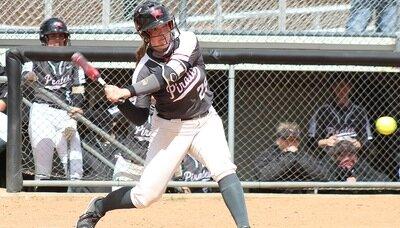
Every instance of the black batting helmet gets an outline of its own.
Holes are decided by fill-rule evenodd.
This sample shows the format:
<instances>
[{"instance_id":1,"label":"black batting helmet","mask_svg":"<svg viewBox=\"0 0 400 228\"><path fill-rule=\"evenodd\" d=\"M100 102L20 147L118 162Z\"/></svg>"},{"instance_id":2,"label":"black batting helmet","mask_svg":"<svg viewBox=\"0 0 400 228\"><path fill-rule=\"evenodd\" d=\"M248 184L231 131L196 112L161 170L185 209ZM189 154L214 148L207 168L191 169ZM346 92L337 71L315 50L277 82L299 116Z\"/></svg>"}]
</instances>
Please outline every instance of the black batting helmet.
<instances>
[{"instance_id":1,"label":"black batting helmet","mask_svg":"<svg viewBox=\"0 0 400 228\"><path fill-rule=\"evenodd\" d=\"M60 33L65 34L66 36L66 41L65 45L67 45L68 42L69 44L69 37L70 35L66 25L61 19L54 17L46 20L41 24L39 34L41 43L44 45L48 44L47 43L47 35L51 34Z\"/></svg>"},{"instance_id":2,"label":"black batting helmet","mask_svg":"<svg viewBox=\"0 0 400 228\"><path fill-rule=\"evenodd\" d=\"M158 2L154 1L146 1L136 7L134 14L134 19L135 27L138 32L141 36L141 37L145 39L150 39L146 31L155 27L169 23L171 23L171 30L174 30L175 26L175 21L173 16L172 16L164 5Z\"/></svg>"}]
</instances>

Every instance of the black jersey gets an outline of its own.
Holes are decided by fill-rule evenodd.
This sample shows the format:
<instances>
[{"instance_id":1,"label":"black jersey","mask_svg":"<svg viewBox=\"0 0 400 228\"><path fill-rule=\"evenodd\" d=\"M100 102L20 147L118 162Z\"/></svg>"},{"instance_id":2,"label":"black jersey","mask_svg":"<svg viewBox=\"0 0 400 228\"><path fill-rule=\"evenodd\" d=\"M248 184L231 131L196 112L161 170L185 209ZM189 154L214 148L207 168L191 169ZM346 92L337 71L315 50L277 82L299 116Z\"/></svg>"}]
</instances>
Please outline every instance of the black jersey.
<instances>
[{"instance_id":1,"label":"black jersey","mask_svg":"<svg viewBox=\"0 0 400 228\"><path fill-rule=\"evenodd\" d=\"M0 101L2 101L6 103L7 105L7 99L8 91L7 84L5 83L0 83ZM3 112L3 113L7 113L7 106L6 104L6 108Z\"/></svg>"},{"instance_id":2,"label":"black jersey","mask_svg":"<svg viewBox=\"0 0 400 228\"><path fill-rule=\"evenodd\" d=\"M150 97L153 96L156 101L155 107L158 114L169 119L188 119L203 114L209 109L212 104L213 94L209 87L206 77L205 67L198 40L193 32L182 32L176 41L171 54L164 58L158 58L153 55L150 48L139 63L133 75L132 83L135 83L147 77L169 61L173 59L186 62L189 66L182 77L175 82L171 82L164 88L154 93L137 97L136 106L147 109L150 105Z\"/></svg>"},{"instance_id":3,"label":"black jersey","mask_svg":"<svg viewBox=\"0 0 400 228\"><path fill-rule=\"evenodd\" d=\"M7 83L0 83L0 99L6 101L7 97L8 90L7 85ZM4 76L5 74L5 70L1 65L0 67L0 76Z\"/></svg>"},{"instance_id":4,"label":"black jersey","mask_svg":"<svg viewBox=\"0 0 400 228\"><path fill-rule=\"evenodd\" d=\"M310 122L309 129L309 136L317 140L324 139L328 138L333 135L336 135L340 138L346 139L347 138L354 138L358 140L363 144L372 139L372 135L370 127L369 118L368 118L365 110L359 106L351 103L346 107L341 107L334 103L332 104L327 104L320 107L313 116Z\"/></svg>"},{"instance_id":5,"label":"black jersey","mask_svg":"<svg viewBox=\"0 0 400 228\"><path fill-rule=\"evenodd\" d=\"M0 83L0 99L5 100L7 99L8 90L7 85L6 83Z\"/></svg>"},{"instance_id":6,"label":"black jersey","mask_svg":"<svg viewBox=\"0 0 400 228\"><path fill-rule=\"evenodd\" d=\"M35 72L38 78L38 83L44 86L44 88L50 91L58 97L58 98L71 105L76 105L72 100L71 94L73 86L77 86L81 85L85 83L85 76L83 70L74 66L71 62L59 61L43 61L41 62L28 62L24 64L22 71L22 75L24 75L28 72L31 71ZM34 102L43 103L54 104L54 102L39 92L35 94Z\"/></svg>"}]
</instances>

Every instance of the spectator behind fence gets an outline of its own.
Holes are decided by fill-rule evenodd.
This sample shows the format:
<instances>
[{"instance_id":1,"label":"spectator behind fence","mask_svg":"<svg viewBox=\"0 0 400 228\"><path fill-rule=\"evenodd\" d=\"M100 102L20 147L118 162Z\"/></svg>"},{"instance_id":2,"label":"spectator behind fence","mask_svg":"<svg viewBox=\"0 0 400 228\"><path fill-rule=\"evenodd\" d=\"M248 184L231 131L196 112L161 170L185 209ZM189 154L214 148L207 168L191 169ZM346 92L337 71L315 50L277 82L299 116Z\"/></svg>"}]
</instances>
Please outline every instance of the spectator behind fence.
<instances>
[{"instance_id":1,"label":"spectator behind fence","mask_svg":"<svg viewBox=\"0 0 400 228\"><path fill-rule=\"evenodd\" d=\"M332 165L331 169L335 170L336 181L346 181L350 182L361 181L390 181L389 177L385 174L379 172L374 169L364 158L360 157L358 153L359 149L351 141L343 140L336 143L334 147L330 148L330 152L326 155L327 157L327 161Z\"/></svg>"},{"instance_id":2,"label":"spectator behind fence","mask_svg":"<svg viewBox=\"0 0 400 228\"><path fill-rule=\"evenodd\" d=\"M6 116L7 110L7 84L3 83L0 83L0 188L2 188L6 187L6 152L7 132L7 114ZM4 68L0 66L0 76L1 76L5 75Z\"/></svg>"},{"instance_id":3,"label":"spectator behind fence","mask_svg":"<svg viewBox=\"0 0 400 228\"><path fill-rule=\"evenodd\" d=\"M347 22L346 27L346 31L351 34L362 34L366 29L371 20L375 14L376 21L375 22L376 32L386 34L393 35L397 32L399 27L397 19L398 19L398 15L396 1L398 0L351 0L351 4L350 15Z\"/></svg>"},{"instance_id":4,"label":"spectator behind fence","mask_svg":"<svg viewBox=\"0 0 400 228\"><path fill-rule=\"evenodd\" d=\"M293 123L282 123L278 126L276 135L277 135L276 143L267 150L261 154L257 160L258 180L263 181L326 181L330 177L331 173L319 159L303 152L300 148L300 131L298 125Z\"/></svg>"},{"instance_id":5,"label":"spectator behind fence","mask_svg":"<svg viewBox=\"0 0 400 228\"><path fill-rule=\"evenodd\" d=\"M36 90L29 116L29 132L35 165L35 179L46 179L50 178L52 168L54 149L56 149L62 163L67 178L76 179L81 179L83 171L82 166L82 157L80 136L77 130L77 122L71 117L76 113L83 113L82 108L84 101L84 89L85 77L83 71L74 66L70 62L58 61L45 61L41 62L28 62L24 64L22 71L23 78L34 87L40 86L68 104L73 106L72 110L68 113L56 104L53 100ZM40 39L42 45L55 48L69 45L69 34L66 24L58 18L51 18L44 21L40 28Z\"/></svg>"},{"instance_id":6,"label":"spectator behind fence","mask_svg":"<svg viewBox=\"0 0 400 228\"><path fill-rule=\"evenodd\" d=\"M358 148L366 149L372 137L369 120L366 111L361 107L350 101L350 94L352 87L351 81L347 78L341 78L334 81L332 85L332 90L334 97L331 101L319 107L311 119L309 126L310 147L314 150L318 148L324 148L324 150L315 150L321 152L320 156L322 157L329 147L331 147L341 140L347 140L353 143Z\"/></svg>"}]
</instances>

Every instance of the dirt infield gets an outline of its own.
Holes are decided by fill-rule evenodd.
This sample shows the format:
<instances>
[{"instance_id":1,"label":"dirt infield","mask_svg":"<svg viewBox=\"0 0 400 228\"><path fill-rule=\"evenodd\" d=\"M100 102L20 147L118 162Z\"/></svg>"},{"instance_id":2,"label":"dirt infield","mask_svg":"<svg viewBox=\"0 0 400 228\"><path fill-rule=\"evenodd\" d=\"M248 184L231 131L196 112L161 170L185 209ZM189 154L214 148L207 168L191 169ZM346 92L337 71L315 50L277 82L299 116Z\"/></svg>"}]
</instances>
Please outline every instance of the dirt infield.
<instances>
[{"instance_id":1,"label":"dirt infield","mask_svg":"<svg viewBox=\"0 0 400 228\"><path fill-rule=\"evenodd\" d=\"M396 227L400 222L400 196L396 195L323 195L247 194L246 198L252 227L364 227ZM97 227L101 228L112 227L149 227L156 228L183 227L187 228L196 227L218 228L225 227L235 227L233 222L219 194L175 194L171 195L165 195L161 201L146 209L136 210L122 210L109 212L106 217L101 220ZM0 228L18 227L53 228L74 227L76 219L85 208L87 203L95 194L34 193L26 193L10 194L3 191L0 195Z\"/></svg>"}]
</instances>

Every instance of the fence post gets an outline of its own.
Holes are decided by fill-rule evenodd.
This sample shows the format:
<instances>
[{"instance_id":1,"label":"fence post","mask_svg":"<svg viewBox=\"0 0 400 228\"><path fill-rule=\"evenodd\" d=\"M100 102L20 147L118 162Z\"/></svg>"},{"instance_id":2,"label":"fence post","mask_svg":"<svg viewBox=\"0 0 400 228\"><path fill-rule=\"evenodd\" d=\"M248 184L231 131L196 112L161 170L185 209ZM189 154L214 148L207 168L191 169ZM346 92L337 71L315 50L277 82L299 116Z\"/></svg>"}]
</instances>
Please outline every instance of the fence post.
<instances>
[{"instance_id":1,"label":"fence post","mask_svg":"<svg viewBox=\"0 0 400 228\"><path fill-rule=\"evenodd\" d=\"M110 22L110 13L111 9L110 4L110 0L103 0L102 3L102 24L103 28L107 28L109 26Z\"/></svg>"},{"instance_id":2,"label":"fence post","mask_svg":"<svg viewBox=\"0 0 400 228\"><path fill-rule=\"evenodd\" d=\"M216 7L215 16L215 22L214 22L216 26L215 28L218 30L222 30L223 17L222 14L223 10L222 7L222 0L215 0Z\"/></svg>"},{"instance_id":3,"label":"fence post","mask_svg":"<svg viewBox=\"0 0 400 228\"><path fill-rule=\"evenodd\" d=\"M234 140L235 134L235 121L234 123L235 117L234 113L235 111L235 106L234 108L235 100L235 72L234 65L229 65L228 86L228 143L232 158L232 161L234 161L234 150L235 138Z\"/></svg>"},{"instance_id":4,"label":"fence post","mask_svg":"<svg viewBox=\"0 0 400 228\"><path fill-rule=\"evenodd\" d=\"M7 116L8 120L7 139L6 164L6 184L7 192L20 192L22 189L22 172L21 157L22 159L21 150L21 86L20 88L21 80L21 63L16 53L8 51L6 55L6 71L8 79L8 101L14 101L12 102L8 102L7 107Z\"/></svg>"},{"instance_id":5,"label":"fence post","mask_svg":"<svg viewBox=\"0 0 400 228\"><path fill-rule=\"evenodd\" d=\"M286 30L286 0L279 0L279 21L278 19L279 27L279 32L285 32Z\"/></svg>"},{"instance_id":6,"label":"fence post","mask_svg":"<svg viewBox=\"0 0 400 228\"><path fill-rule=\"evenodd\" d=\"M52 17L53 12L52 8L53 2L53 0L44 0L44 9L45 19Z\"/></svg>"},{"instance_id":7,"label":"fence post","mask_svg":"<svg viewBox=\"0 0 400 228\"><path fill-rule=\"evenodd\" d=\"M185 30L187 29L187 20L186 22L187 16L187 12L186 14L187 9L186 8L187 4L187 0L181 0L180 4L179 13L179 28L181 28Z\"/></svg>"}]
</instances>

